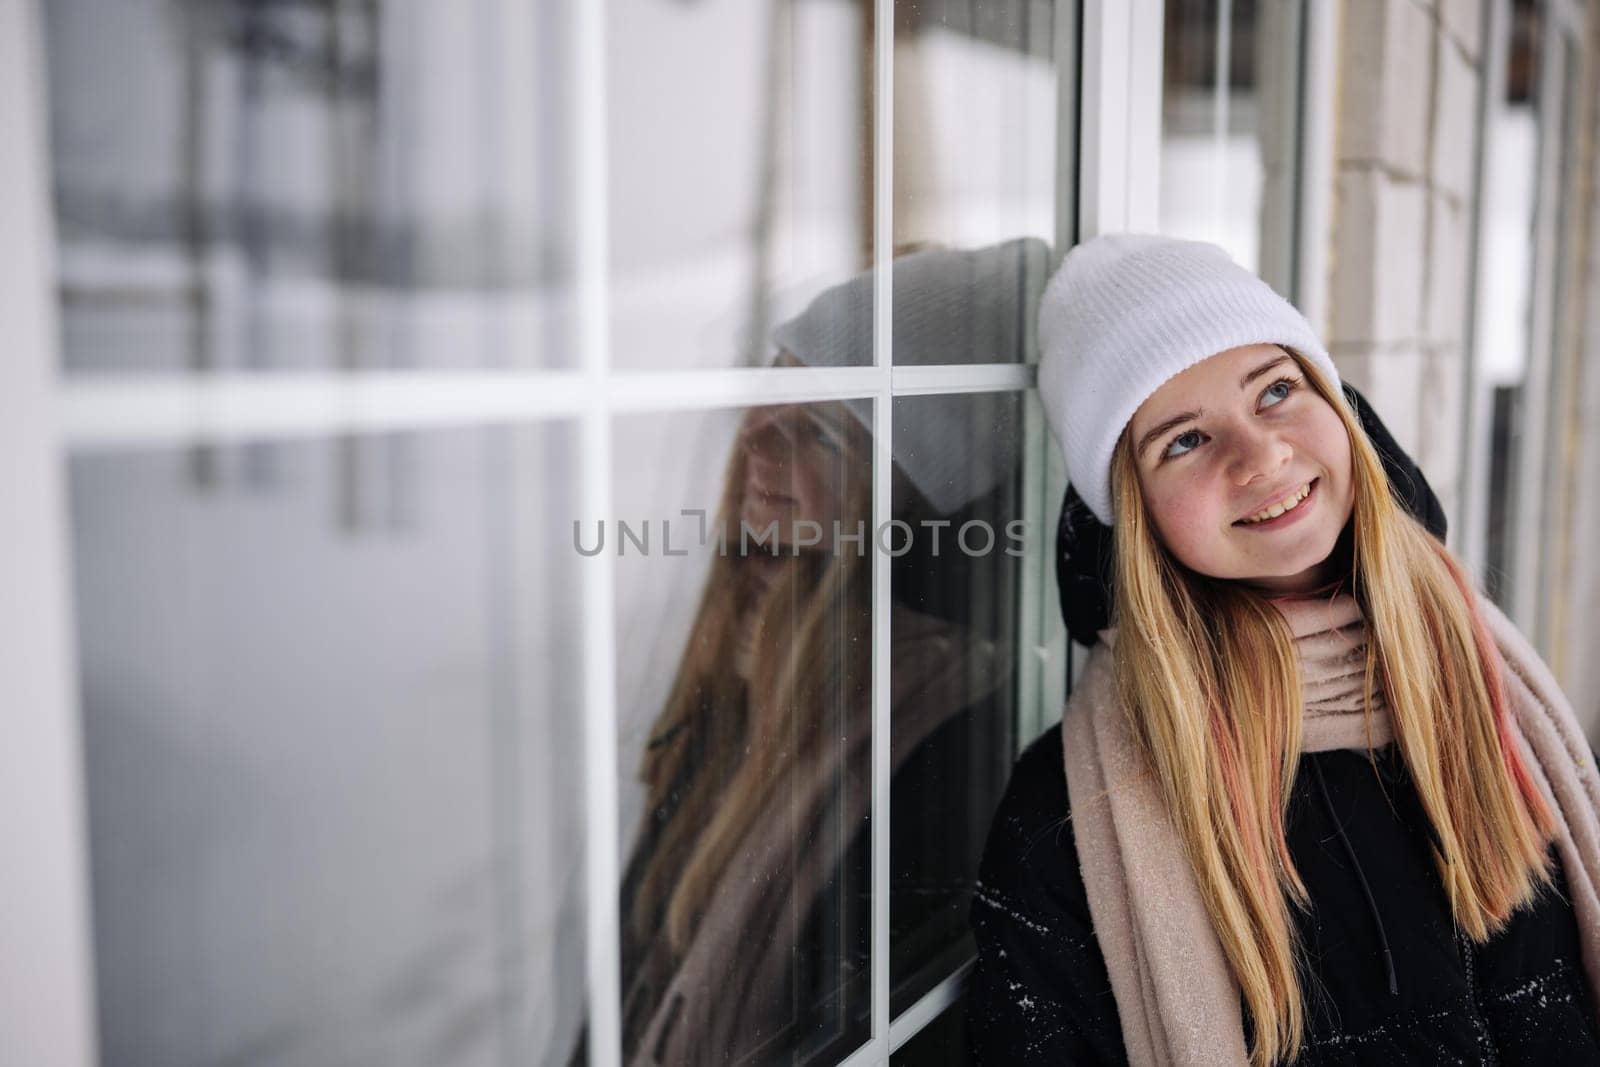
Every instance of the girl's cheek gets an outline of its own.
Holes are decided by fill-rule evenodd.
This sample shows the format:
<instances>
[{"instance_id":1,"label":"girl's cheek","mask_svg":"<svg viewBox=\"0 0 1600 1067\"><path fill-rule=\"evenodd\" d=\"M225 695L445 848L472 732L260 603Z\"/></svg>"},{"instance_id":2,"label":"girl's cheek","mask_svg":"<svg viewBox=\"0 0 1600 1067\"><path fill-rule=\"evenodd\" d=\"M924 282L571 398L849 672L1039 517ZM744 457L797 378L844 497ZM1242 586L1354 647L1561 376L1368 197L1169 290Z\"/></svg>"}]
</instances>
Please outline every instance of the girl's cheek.
<instances>
[{"instance_id":1,"label":"girl's cheek","mask_svg":"<svg viewBox=\"0 0 1600 1067\"><path fill-rule=\"evenodd\" d=\"M1202 525L1210 512L1217 507L1208 494L1194 487L1187 487L1175 494L1168 500L1167 511L1176 524L1186 529L1196 528Z\"/></svg>"},{"instance_id":2,"label":"girl's cheek","mask_svg":"<svg viewBox=\"0 0 1600 1067\"><path fill-rule=\"evenodd\" d=\"M1170 540L1178 544L1186 543L1192 539L1195 531L1202 526L1205 503L1202 496L1189 489L1163 494L1151 501L1156 528L1166 533Z\"/></svg>"},{"instance_id":3,"label":"girl's cheek","mask_svg":"<svg viewBox=\"0 0 1600 1067\"><path fill-rule=\"evenodd\" d=\"M1197 487L1183 495L1177 503L1177 521L1181 526L1181 538L1192 552L1205 552L1214 548L1217 526L1226 524L1225 506L1211 493Z\"/></svg>"}]
</instances>

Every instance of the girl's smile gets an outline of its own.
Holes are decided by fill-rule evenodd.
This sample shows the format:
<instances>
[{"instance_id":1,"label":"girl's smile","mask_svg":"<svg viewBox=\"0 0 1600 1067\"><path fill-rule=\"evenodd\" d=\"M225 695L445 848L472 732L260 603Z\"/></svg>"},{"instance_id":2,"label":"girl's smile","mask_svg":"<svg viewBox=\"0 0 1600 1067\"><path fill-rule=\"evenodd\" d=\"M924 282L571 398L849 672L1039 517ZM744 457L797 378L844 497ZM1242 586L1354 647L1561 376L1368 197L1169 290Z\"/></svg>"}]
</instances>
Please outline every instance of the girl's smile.
<instances>
[{"instance_id":1,"label":"girl's smile","mask_svg":"<svg viewBox=\"0 0 1600 1067\"><path fill-rule=\"evenodd\" d=\"M1298 521L1306 516L1313 505L1313 498L1320 479L1314 479L1286 495L1269 494L1266 503L1250 515L1235 522L1234 525L1260 531L1280 529Z\"/></svg>"},{"instance_id":2,"label":"girl's smile","mask_svg":"<svg viewBox=\"0 0 1600 1067\"><path fill-rule=\"evenodd\" d=\"M1273 593L1302 592L1327 583L1335 546L1355 506L1350 444L1344 425L1293 356L1276 345L1260 344L1226 350L1186 369L1153 392L1135 413L1128 430L1145 507L1161 544L1186 568L1215 578L1241 580Z\"/></svg>"}]
</instances>

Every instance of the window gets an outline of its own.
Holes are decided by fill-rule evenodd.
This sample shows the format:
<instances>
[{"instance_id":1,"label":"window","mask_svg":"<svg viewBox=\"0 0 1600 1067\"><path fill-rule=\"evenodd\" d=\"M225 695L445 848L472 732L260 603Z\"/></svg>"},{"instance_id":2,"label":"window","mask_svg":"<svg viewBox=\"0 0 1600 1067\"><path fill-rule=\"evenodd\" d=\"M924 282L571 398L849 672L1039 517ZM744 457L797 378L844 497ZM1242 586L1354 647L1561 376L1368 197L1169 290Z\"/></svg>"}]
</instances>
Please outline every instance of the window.
<instances>
[{"instance_id":1,"label":"window","mask_svg":"<svg viewBox=\"0 0 1600 1067\"><path fill-rule=\"evenodd\" d=\"M618 1063L642 1049L691 1060L883 1064L932 1022L958 1017L975 861L1015 750L1040 727L1064 666L1046 559L1060 482L1033 387L1033 312L1063 235L1073 234L1077 5L1036 0L974 5L809 0L418 5L383 0L125 4L110 13L73 0L41 7L59 300L62 406L85 778L96 1036L106 1062Z\"/></svg>"},{"instance_id":2,"label":"window","mask_svg":"<svg viewBox=\"0 0 1600 1067\"><path fill-rule=\"evenodd\" d=\"M1176 0L1165 5L1160 230L1165 234L1217 243L1245 268L1259 273L1283 293L1293 298L1294 231L1299 190L1300 21L1305 17L1297 4L1259 4L1251 0Z\"/></svg>"}]
</instances>

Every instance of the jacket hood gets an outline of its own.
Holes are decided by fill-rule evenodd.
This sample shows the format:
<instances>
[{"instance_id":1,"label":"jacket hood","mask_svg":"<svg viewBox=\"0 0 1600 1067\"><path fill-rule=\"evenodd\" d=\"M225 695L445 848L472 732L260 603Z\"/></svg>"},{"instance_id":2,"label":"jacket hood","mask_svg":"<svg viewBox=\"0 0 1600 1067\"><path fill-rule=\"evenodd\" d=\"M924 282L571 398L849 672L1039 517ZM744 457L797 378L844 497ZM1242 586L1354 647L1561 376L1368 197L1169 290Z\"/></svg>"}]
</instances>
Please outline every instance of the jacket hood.
<instances>
[{"instance_id":1,"label":"jacket hood","mask_svg":"<svg viewBox=\"0 0 1600 1067\"><path fill-rule=\"evenodd\" d=\"M1067 486L1057 527L1057 579L1062 615L1071 639L1092 648L1100 631L1108 626L1113 595L1112 560L1114 537L1111 527L1099 522L1071 485ZM1347 383L1341 387L1357 414L1358 420L1376 448L1396 496L1433 535L1443 542L1446 535L1446 518L1439 501L1414 461L1401 449L1363 396Z\"/></svg>"}]
</instances>

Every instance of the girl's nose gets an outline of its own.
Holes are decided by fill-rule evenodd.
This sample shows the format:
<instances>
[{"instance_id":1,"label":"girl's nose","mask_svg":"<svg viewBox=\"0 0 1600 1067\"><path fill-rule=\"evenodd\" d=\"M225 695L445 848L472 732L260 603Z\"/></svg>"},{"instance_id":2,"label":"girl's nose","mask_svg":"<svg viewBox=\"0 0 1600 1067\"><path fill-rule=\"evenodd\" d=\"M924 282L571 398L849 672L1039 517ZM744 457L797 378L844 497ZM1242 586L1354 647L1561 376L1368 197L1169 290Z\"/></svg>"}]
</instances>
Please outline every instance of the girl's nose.
<instances>
[{"instance_id":1,"label":"girl's nose","mask_svg":"<svg viewBox=\"0 0 1600 1067\"><path fill-rule=\"evenodd\" d=\"M1277 433L1255 430L1241 431L1232 459L1231 476L1237 486L1244 486L1260 477L1270 478L1287 465L1293 456L1293 447Z\"/></svg>"}]
</instances>

